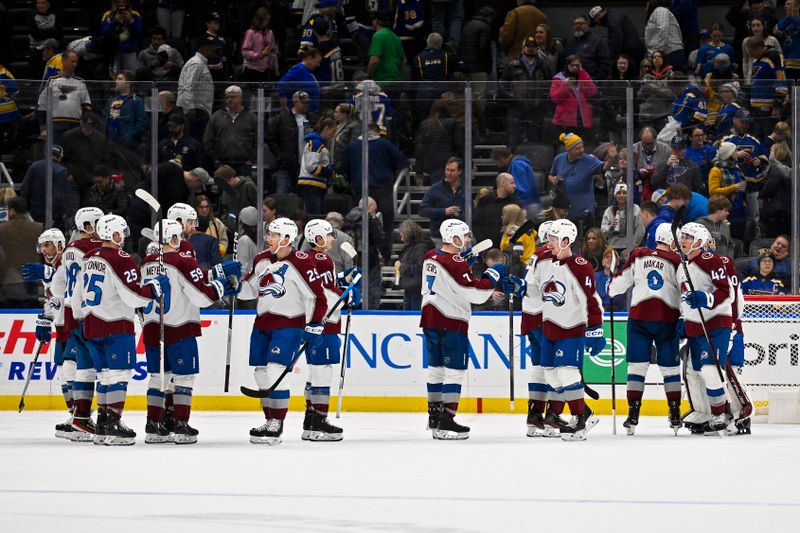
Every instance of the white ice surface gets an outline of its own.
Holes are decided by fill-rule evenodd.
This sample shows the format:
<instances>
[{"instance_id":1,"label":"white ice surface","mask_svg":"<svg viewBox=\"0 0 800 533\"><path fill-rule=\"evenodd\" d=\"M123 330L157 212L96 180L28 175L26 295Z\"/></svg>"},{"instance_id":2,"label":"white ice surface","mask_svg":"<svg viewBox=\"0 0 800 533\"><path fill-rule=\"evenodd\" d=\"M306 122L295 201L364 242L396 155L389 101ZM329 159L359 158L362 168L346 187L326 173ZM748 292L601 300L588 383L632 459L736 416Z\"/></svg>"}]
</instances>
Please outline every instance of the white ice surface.
<instances>
[{"instance_id":1,"label":"white ice surface","mask_svg":"<svg viewBox=\"0 0 800 533\"><path fill-rule=\"evenodd\" d=\"M301 413L289 413L283 444L272 448L248 443L248 428L261 423L259 413L192 413L192 423L200 432L200 443L189 446L143 444L144 412L127 412L125 421L140 433L135 446L112 448L66 442L53 437L52 426L65 418L58 412L0 413L0 531L100 531L150 533L161 531L203 532L240 531L429 532L517 531L624 532L800 532L800 426L755 425L753 436L723 438L674 436L663 418L642 417L637 436L611 435L610 417L604 417L585 442L566 443L556 439L525 438L524 416L460 415L458 420L473 427L469 441L435 442L424 429L426 418L423 414L345 413L338 422L345 428L345 441L336 444L300 441Z\"/></svg>"}]
</instances>

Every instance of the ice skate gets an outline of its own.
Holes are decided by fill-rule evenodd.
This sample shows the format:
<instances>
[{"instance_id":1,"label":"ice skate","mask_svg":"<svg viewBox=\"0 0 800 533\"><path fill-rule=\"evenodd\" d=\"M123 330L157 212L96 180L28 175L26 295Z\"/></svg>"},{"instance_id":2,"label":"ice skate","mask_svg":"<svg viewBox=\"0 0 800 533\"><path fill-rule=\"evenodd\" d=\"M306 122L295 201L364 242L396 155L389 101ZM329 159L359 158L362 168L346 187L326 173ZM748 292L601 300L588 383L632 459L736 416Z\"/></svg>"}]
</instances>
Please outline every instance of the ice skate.
<instances>
[{"instance_id":1,"label":"ice skate","mask_svg":"<svg viewBox=\"0 0 800 533\"><path fill-rule=\"evenodd\" d=\"M88 417L74 417L71 424L73 430L70 434L70 440L73 442L92 442L96 434L96 425L90 416Z\"/></svg>"},{"instance_id":2,"label":"ice skate","mask_svg":"<svg viewBox=\"0 0 800 533\"><path fill-rule=\"evenodd\" d=\"M107 446L127 446L135 444L135 439L136 435L135 431L125 425L121 420L121 419L114 416L107 416L107 420L103 427L105 436L104 444Z\"/></svg>"},{"instance_id":3,"label":"ice skate","mask_svg":"<svg viewBox=\"0 0 800 533\"><path fill-rule=\"evenodd\" d=\"M147 420L145 431L145 443L151 444L166 443L170 443L170 431L159 421Z\"/></svg>"},{"instance_id":4,"label":"ice skate","mask_svg":"<svg viewBox=\"0 0 800 533\"><path fill-rule=\"evenodd\" d=\"M527 430L526 435L529 437L538 437L545 436L546 427L544 422L544 418L542 414L534 411L529 413L527 421Z\"/></svg>"},{"instance_id":5,"label":"ice skate","mask_svg":"<svg viewBox=\"0 0 800 533\"><path fill-rule=\"evenodd\" d=\"M544 437L556 438L560 438L560 431L562 428L567 426L567 422L559 415L554 412L548 407L543 421L545 426L544 433Z\"/></svg>"},{"instance_id":6,"label":"ice skate","mask_svg":"<svg viewBox=\"0 0 800 533\"><path fill-rule=\"evenodd\" d=\"M674 432L676 436L678 434L678 430L682 427L682 423L680 413L680 401L676 400L668 401L669 413L669 423L670 427Z\"/></svg>"},{"instance_id":7,"label":"ice skate","mask_svg":"<svg viewBox=\"0 0 800 533\"><path fill-rule=\"evenodd\" d=\"M586 406L583 413L573 416L572 419L568 425L561 429L561 439L567 441L582 441L586 440L586 434L597 422L592 423L590 420L593 416L593 412Z\"/></svg>"},{"instance_id":8,"label":"ice skate","mask_svg":"<svg viewBox=\"0 0 800 533\"><path fill-rule=\"evenodd\" d=\"M586 421L586 433L599 423L599 418L594 415L593 411L588 404L585 404L584 409Z\"/></svg>"},{"instance_id":9,"label":"ice skate","mask_svg":"<svg viewBox=\"0 0 800 533\"><path fill-rule=\"evenodd\" d=\"M250 442L254 444L265 444L270 446L280 444L282 441L281 437L283 430L283 420L275 419L273 418L266 421L265 423L258 427L250 430Z\"/></svg>"},{"instance_id":10,"label":"ice skate","mask_svg":"<svg viewBox=\"0 0 800 533\"><path fill-rule=\"evenodd\" d=\"M623 427L625 427L628 435L634 435L636 427L638 425L641 406L641 400L634 400L630 402L629 409L629 413L627 418L623 423Z\"/></svg>"},{"instance_id":11,"label":"ice skate","mask_svg":"<svg viewBox=\"0 0 800 533\"><path fill-rule=\"evenodd\" d=\"M343 430L340 428L329 423L326 416L319 415L314 415L311 420L308 440L315 441L341 441L343 438Z\"/></svg>"},{"instance_id":12,"label":"ice skate","mask_svg":"<svg viewBox=\"0 0 800 533\"><path fill-rule=\"evenodd\" d=\"M437 429L442 412L443 404L439 402L428 403L428 410L429 416L427 425L425 429L435 431Z\"/></svg>"},{"instance_id":13,"label":"ice skate","mask_svg":"<svg viewBox=\"0 0 800 533\"><path fill-rule=\"evenodd\" d=\"M437 428L434 430L433 435L434 439L441 440L464 440L469 438L470 428L459 424L454 420L454 417L444 415L440 417Z\"/></svg>"},{"instance_id":14,"label":"ice skate","mask_svg":"<svg viewBox=\"0 0 800 533\"><path fill-rule=\"evenodd\" d=\"M174 442L176 445L187 444L192 444L197 442L197 435L200 433L195 429L188 425L188 421L176 420L174 432Z\"/></svg>"},{"instance_id":15,"label":"ice skate","mask_svg":"<svg viewBox=\"0 0 800 533\"><path fill-rule=\"evenodd\" d=\"M68 419L64 423L56 424L55 429L55 437L70 440L73 429L71 424L72 420L71 414Z\"/></svg>"},{"instance_id":16,"label":"ice skate","mask_svg":"<svg viewBox=\"0 0 800 533\"><path fill-rule=\"evenodd\" d=\"M737 435L751 435L751 419L749 418L736 421Z\"/></svg>"},{"instance_id":17,"label":"ice skate","mask_svg":"<svg viewBox=\"0 0 800 533\"><path fill-rule=\"evenodd\" d=\"M723 436L726 434L726 430L728 426L728 422L725 414L713 416L709 422L708 422L704 432L704 436Z\"/></svg>"},{"instance_id":18,"label":"ice skate","mask_svg":"<svg viewBox=\"0 0 800 533\"><path fill-rule=\"evenodd\" d=\"M303 422L303 431L301 435L301 440L310 440L311 430L311 424L313 413L313 408L307 405Z\"/></svg>"}]
</instances>

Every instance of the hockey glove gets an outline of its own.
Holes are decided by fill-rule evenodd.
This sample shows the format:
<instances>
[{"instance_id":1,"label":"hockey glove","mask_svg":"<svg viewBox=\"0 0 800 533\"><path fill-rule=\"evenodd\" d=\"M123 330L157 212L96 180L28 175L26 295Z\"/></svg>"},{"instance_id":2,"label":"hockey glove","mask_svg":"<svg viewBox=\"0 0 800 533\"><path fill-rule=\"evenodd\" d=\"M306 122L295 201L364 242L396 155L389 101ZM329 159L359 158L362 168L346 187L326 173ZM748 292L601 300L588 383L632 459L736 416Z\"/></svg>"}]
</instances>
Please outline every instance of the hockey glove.
<instances>
[{"instance_id":1,"label":"hockey glove","mask_svg":"<svg viewBox=\"0 0 800 533\"><path fill-rule=\"evenodd\" d=\"M169 278L165 275L161 274L144 282L145 285L149 286L153 298L157 300L163 296L165 300L169 298L170 288Z\"/></svg>"},{"instance_id":2,"label":"hockey glove","mask_svg":"<svg viewBox=\"0 0 800 533\"><path fill-rule=\"evenodd\" d=\"M489 278L496 284L506 277L507 273L505 265L501 263L497 263L491 267L487 268L482 275L482 277Z\"/></svg>"},{"instance_id":3,"label":"hockey glove","mask_svg":"<svg viewBox=\"0 0 800 533\"><path fill-rule=\"evenodd\" d=\"M704 308L711 309L714 303L713 294L702 291L691 291L682 296L683 301L687 303L692 309Z\"/></svg>"},{"instance_id":4,"label":"hockey glove","mask_svg":"<svg viewBox=\"0 0 800 533\"><path fill-rule=\"evenodd\" d=\"M51 339L51 330L53 319L45 314L38 314L36 322L35 335L37 340L43 342L49 342Z\"/></svg>"},{"instance_id":5,"label":"hockey glove","mask_svg":"<svg viewBox=\"0 0 800 533\"><path fill-rule=\"evenodd\" d=\"M226 279L233 276L240 280L242 276L242 265L237 261L226 260L221 263L214 265L208 274L208 278L214 280L219 280Z\"/></svg>"},{"instance_id":6,"label":"hockey glove","mask_svg":"<svg viewBox=\"0 0 800 533\"><path fill-rule=\"evenodd\" d=\"M317 347L322 343L322 333L325 326L321 323L309 323L305 328L303 335L303 341L307 341L307 349L312 350Z\"/></svg>"},{"instance_id":7,"label":"hockey glove","mask_svg":"<svg viewBox=\"0 0 800 533\"><path fill-rule=\"evenodd\" d=\"M523 279L515 275L509 274L508 277L503 280L503 288L506 293L514 296L520 299L525 296L527 288L527 282Z\"/></svg>"},{"instance_id":8,"label":"hockey glove","mask_svg":"<svg viewBox=\"0 0 800 533\"><path fill-rule=\"evenodd\" d=\"M286 290L283 284L275 282L272 282L265 286L259 288L259 296L263 297L266 296L270 296L277 299L283 297L285 294Z\"/></svg>"},{"instance_id":9,"label":"hockey glove","mask_svg":"<svg viewBox=\"0 0 800 533\"><path fill-rule=\"evenodd\" d=\"M347 300L348 305L356 307L360 306L362 302L362 294L359 288L354 286L348 295L348 302Z\"/></svg>"},{"instance_id":10,"label":"hockey glove","mask_svg":"<svg viewBox=\"0 0 800 533\"><path fill-rule=\"evenodd\" d=\"M740 367L744 366L744 341L742 332L737 331L732 338L730 350L728 356L728 361L732 367Z\"/></svg>"},{"instance_id":11,"label":"hockey glove","mask_svg":"<svg viewBox=\"0 0 800 533\"><path fill-rule=\"evenodd\" d=\"M337 274L337 281L339 288L345 289L352 281L354 277L358 274L362 274L362 270L356 266L352 266ZM355 285L360 288L361 284L361 280Z\"/></svg>"},{"instance_id":12,"label":"hockey glove","mask_svg":"<svg viewBox=\"0 0 800 533\"><path fill-rule=\"evenodd\" d=\"M223 279L221 280L213 280L209 282L216 290L218 295L218 299L228 296L235 296L238 292L238 285L235 289L230 279Z\"/></svg>"},{"instance_id":13,"label":"hockey glove","mask_svg":"<svg viewBox=\"0 0 800 533\"><path fill-rule=\"evenodd\" d=\"M23 278L26 282L33 282L42 280L46 283L50 283L55 272L54 268L48 265L41 263L27 263L22 265L21 270Z\"/></svg>"},{"instance_id":14,"label":"hockey glove","mask_svg":"<svg viewBox=\"0 0 800 533\"><path fill-rule=\"evenodd\" d=\"M596 326L592 328L587 328L585 335L585 346L592 356L596 356L605 348L606 344L606 339L605 339L602 326Z\"/></svg>"},{"instance_id":15,"label":"hockey glove","mask_svg":"<svg viewBox=\"0 0 800 533\"><path fill-rule=\"evenodd\" d=\"M466 249L459 253L460 257L464 258L467 262L468 266L472 266L478 261L478 257L472 253L472 246L466 248Z\"/></svg>"},{"instance_id":16,"label":"hockey glove","mask_svg":"<svg viewBox=\"0 0 800 533\"><path fill-rule=\"evenodd\" d=\"M683 318L679 318L676 324L676 334L679 339L683 339L686 338L685 327L685 323Z\"/></svg>"}]
</instances>

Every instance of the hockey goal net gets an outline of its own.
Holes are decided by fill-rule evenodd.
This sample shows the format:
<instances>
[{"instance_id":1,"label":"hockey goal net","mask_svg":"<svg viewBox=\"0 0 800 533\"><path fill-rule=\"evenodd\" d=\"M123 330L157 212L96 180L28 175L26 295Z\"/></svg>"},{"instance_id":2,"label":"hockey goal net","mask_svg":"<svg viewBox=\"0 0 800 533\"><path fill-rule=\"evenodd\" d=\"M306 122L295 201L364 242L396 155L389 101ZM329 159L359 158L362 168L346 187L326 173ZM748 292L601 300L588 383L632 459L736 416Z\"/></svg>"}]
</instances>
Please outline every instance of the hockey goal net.
<instances>
[{"instance_id":1,"label":"hockey goal net","mask_svg":"<svg viewBox=\"0 0 800 533\"><path fill-rule=\"evenodd\" d=\"M747 387L754 406L754 415L759 416L767 416L770 422L787 422L800 417L800 296L747 296L741 318L744 332L745 352L745 363L741 378ZM773 404L771 413L770 406L771 400Z\"/></svg>"}]
</instances>

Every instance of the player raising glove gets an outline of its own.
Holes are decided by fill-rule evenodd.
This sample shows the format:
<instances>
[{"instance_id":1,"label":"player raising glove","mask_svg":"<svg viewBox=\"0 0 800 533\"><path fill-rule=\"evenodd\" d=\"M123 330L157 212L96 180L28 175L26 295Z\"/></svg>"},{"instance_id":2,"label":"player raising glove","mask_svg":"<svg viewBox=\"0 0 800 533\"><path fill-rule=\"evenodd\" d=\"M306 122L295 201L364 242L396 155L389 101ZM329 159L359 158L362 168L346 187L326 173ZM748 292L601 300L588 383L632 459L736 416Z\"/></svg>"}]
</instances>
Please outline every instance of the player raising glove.
<instances>
[{"instance_id":1,"label":"player raising glove","mask_svg":"<svg viewBox=\"0 0 800 533\"><path fill-rule=\"evenodd\" d=\"M483 272L482 277L490 279L496 284L500 282L507 276L507 273L505 265L501 263L498 263L488 268Z\"/></svg>"},{"instance_id":2,"label":"player raising glove","mask_svg":"<svg viewBox=\"0 0 800 533\"><path fill-rule=\"evenodd\" d=\"M510 273L503 281L503 288L505 293L510 294L519 299L523 298L526 294L527 290L527 282L523 279Z\"/></svg>"},{"instance_id":3,"label":"player raising glove","mask_svg":"<svg viewBox=\"0 0 800 533\"><path fill-rule=\"evenodd\" d=\"M50 283L55 273L56 269L49 265L46 265L42 263L27 263L22 265L21 272L23 279L27 282L33 282L42 280L46 283Z\"/></svg>"}]
</instances>

